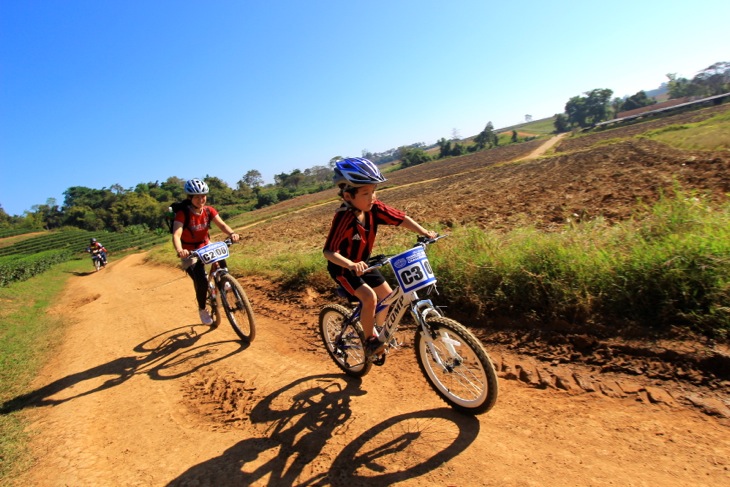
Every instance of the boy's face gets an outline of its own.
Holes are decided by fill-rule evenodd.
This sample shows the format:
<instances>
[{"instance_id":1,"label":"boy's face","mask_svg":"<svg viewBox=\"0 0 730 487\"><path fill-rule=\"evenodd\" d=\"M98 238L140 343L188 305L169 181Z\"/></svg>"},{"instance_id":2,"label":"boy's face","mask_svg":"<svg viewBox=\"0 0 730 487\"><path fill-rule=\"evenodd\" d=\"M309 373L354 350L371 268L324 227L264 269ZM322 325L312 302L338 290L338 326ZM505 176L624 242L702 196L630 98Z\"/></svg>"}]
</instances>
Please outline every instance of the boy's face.
<instances>
[{"instance_id":1,"label":"boy's face","mask_svg":"<svg viewBox=\"0 0 730 487\"><path fill-rule=\"evenodd\" d=\"M361 211L370 211L374 202L376 201L376 191L377 185L371 184L357 188L357 192L353 195L349 193L344 193L345 201L349 202L353 207Z\"/></svg>"}]
</instances>

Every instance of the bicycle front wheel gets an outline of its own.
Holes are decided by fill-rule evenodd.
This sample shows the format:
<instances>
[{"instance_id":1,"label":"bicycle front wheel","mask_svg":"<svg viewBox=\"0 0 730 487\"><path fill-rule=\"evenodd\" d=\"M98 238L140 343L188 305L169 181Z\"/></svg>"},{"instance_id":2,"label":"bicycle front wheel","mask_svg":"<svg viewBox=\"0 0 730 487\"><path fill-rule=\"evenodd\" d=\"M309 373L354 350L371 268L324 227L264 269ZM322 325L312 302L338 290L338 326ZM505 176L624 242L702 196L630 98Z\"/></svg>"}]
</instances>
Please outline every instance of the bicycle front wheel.
<instances>
[{"instance_id":1,"label":"bicycle front wheel","mask_svg":"<svg viewBox=\"0 0 730 487\"><path fill-rule=\"evenodd\" d=\"M364 349L364 335L359 322L345 324L346 320L350 315L351 311L341 305L329 304L323 307L319 315L319 325L321 337L328 353L338 367L350 376L361 377L367 374L372 367L372 363L366 360Z\"/></svg>"},{"instance_id":2,"label":"bicycle front wheel","mask_svg":"<svg viewBox=\"0 0 730 487\"><path fill-rule=\"evenodd\" d=\"M434 391L447 403L455 409L465 413L478 414L485 412L492 408L496 401L498 393L497 375L491 360L478 339L461 324L453 320L442 317L428 317L426 321L430 336L424 335L423 329L419 327L416 336L415 351L419 367Z\"/></svg>"},{"instance_id":3,"label":"bicycle front wheel","mask_svg":"<svg viewBox=\"0 0 730 487\"><path fill-rule=\"evenodd\" d=\"M227 317L235 333L240 337L242 341L249 343L255 339L255 320L253 311L251 305L243 288L239 282L232 276L228 274L224 274L219 280L218 285L221 301Z\"/></svg>"}]
</instances>

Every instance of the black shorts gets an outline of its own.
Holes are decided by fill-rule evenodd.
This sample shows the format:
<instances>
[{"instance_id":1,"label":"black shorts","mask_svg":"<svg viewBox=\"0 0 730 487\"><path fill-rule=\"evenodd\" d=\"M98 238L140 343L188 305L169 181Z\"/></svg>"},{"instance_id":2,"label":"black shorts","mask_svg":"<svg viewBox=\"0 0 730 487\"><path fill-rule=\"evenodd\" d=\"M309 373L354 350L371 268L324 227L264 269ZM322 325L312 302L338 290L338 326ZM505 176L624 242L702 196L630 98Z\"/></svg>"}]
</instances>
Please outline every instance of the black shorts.
<instances>
[{"instance_id":1,"label":"black shorts","mask_svg":"<svg viewBox=\"0 0 730 487\"><path fill-rule=\"evenodd\" d=\"M358 276L352 271L341 268L343 267L336 266L336 268L327 267L332 278L346 290L346 291L354 296L355 291L365 283L373 289L381 285L385 282L385 279L379 270L377 269L372 270L360 276Z\"/></svg>"}]
</instances>

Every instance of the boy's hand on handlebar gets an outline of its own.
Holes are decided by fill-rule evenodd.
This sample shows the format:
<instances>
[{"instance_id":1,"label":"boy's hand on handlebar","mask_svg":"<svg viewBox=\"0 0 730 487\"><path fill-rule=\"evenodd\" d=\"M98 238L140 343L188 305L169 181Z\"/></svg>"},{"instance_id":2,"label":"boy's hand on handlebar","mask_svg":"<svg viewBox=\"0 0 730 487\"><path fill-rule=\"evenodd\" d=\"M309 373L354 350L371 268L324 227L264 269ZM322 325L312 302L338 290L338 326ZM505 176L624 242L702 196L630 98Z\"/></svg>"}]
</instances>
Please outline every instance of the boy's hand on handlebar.
<instances>
[{"instance_id":1,"label":"boy's hand on handlebar","mask_svg":"<svg viewBox=\"0 0 730 487\"><path fill-rule=\"evenodd\" d=\"M189 251L185 249L181 249L181 250L177 252L177 256L181 259L183 259L187 258L190 254L190 252Z\"/></svg>"},{"instance_id":2,"label":"boy's hand on handlebar","mask_svg":"<svg viewBox=\"0 0 730 487\"><path fill-rule=\"evenodd\" d=\"M424 236L425 236L431 239L434 239L439 235L438 232L427 230Z\"/></svg>"},{"instance_id":3,"label":"boy's hand on handlebar","mask_svg":"<svg viewBox=\"0 0 730 487\"><path fill-rule=\"evenodd\" d=\"M238 242L240 239L240 235L237 233L232 233L229 238L234 243Z\"/></svg>"},{"instance_id":4,"label":"boy's hand on handlebar","mask_svg":"<svg viewBox=\"0 0 730 487\"><path fill-rule=\"evenodd\" d=\"M349 269L357 275L362 275L364 272L368 267L367 263L363 261L359 261L361 262L353 263L350 267L349 265Z\"/></svg>"}]
</instances>

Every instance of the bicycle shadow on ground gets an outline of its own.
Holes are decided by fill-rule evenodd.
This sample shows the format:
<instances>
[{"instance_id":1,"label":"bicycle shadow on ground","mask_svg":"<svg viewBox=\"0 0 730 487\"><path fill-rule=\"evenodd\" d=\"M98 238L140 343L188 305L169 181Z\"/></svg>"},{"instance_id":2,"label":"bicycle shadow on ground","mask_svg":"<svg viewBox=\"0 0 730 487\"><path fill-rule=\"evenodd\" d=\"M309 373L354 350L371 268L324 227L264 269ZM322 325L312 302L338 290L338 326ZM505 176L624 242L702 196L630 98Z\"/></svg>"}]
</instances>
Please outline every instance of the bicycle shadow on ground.
<instances>
[{"instance_id":1,"label":"bicycle shadow on ground","mask_svg":"<svg viewBox=\"0 0 730 487\"><path fill-rule=\"evenodd\" d=\"M431 420L447 421L451 426L449 430L438 433L432 456L405 470L390 474L371 469L379 475L377 485L382 485L417 477L436 468L465 450L478 435L479 423L474 417L463 416L447 408L404 414L383 421L350 443L336 458L332 466L322 465L324 456L319 458L329 439L344 434L351 425L351 397L366 394L361 388L361 380L338 374L327 374L302 378L274 392L258 403L251 412L251 423L264 428L265 436L246 439L232 446L219 456L194 466L167 484L172 487L191 485L251 485L266 479L267 485L350 485L361 467L367 468L378 461L387 462L388 455L408 450L410 445L424 436ZM409 423L408 432L396 437L389 433L375 449L363 448L371 441L405 423ZM316 464L327 473L311 475L307 466ZM415 421L422 424L414 427L411 423ZM374 480L371 475L360 479ZM362 456L357 453L364 449Z\"/></svg>"},{"instance_id":2,"label":"bicycle shadow on ground","mask_svg":"<svg viewBox=\"0 0 730 487\"><path fill-rule=\"evenodd\" d=\"M335 459L327 473L321 475L308 485L342 487L362 484L389 485L420 477L438 468L466 450L478 436L480 424L476 417L459 413L450 408L440 408L397 415L374 426L347 445Z\"/></svg>"},{"instance_id":3,"label":"bicycle shadow on ground","mask_svg":"<svg viewBox=\"0 0 730 487\"><path fill-rule=\"evenodd\" d=\"M194 346L200 339L215 329L202 325L187 325L164 332L143 342L133 349L140 355L121 357L111 361L59 379L31 392L17 396L0 404L0 415L4 415L27 408L35 407L54 406L81 397L96 393L119 385L138 374L147 374L154 380L170 380L188 374L199 368L225 359L247 348L249 345L236 341L221 341ZM233 349L221 355L214 352L224 344L227 346L234 345ZM198 328L204 328L202 333L198 333ZM78 386L85 383L86 388ZM175 368L175 373L169 372Z\"/></svg>"}]
</instances>

